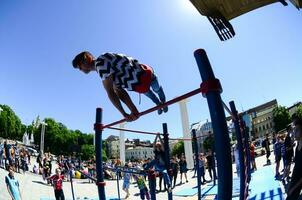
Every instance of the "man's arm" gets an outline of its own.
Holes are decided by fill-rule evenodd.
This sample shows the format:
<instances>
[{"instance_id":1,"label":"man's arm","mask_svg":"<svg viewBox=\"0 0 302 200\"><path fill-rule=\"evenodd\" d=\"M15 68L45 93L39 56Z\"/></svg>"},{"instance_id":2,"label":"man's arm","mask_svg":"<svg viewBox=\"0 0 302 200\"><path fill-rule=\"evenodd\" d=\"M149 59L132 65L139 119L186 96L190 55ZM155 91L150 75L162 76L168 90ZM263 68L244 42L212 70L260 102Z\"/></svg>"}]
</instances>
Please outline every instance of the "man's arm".
<instances>
[{"instance_id":1,"label":"man's arm","mask_svg":"<svg viewBox=\"0 0 302 200\"><path fill-rule=\"evenodd\" d=\"M131 114L137 115L137 118L139 113L136 107L131 99L129 95L123 88L119 88L114 85L113 84L113 88L115 92L121 101L126 104L129 109L131 112Z\"/></svg>"},{"instance_id":2,"label":"man's arm","mask_svg":"<svg viewBox=\"0 0 302 200\"><path fill-rule=\"evenodd\" d=\"M103 84L109 98L112 103L120 112L128 121L136 120L138 117L138 112L136 108L126 91L123 92L122 90L115 90L116 88L114 85L112 78L112 76L109 76L107 79L103 80ZM122 100L126 104L132 113L130 115L126 113L122 106L121 101Z\"/></svg>"}]
</instances>

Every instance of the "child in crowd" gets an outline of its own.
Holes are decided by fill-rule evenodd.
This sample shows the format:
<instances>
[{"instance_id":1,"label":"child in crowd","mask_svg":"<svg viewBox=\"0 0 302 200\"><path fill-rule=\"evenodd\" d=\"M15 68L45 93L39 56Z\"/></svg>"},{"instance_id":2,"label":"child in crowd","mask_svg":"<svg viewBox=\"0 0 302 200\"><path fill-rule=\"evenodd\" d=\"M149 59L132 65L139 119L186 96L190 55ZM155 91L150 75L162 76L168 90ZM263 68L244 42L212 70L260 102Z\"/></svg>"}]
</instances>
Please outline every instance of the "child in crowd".
<instances>
[{"instance_id":1,"label":"child in crowd","mask_svg":"<svg viewBox=\"0 0 302 200\"><path fill-rule=\"evenodd\" d=\"M123 181L124 179L123 185L123 189L126 193L126 195L125 199L127 199L130 195L129 191L130 183L131 174L126 172L126 174L125 172L123 177L124 177ZM126 171L130 169L128 169L128 163L127 165L126 163L124 168Z\"/></svg>"},{"instance_id":2,"label":"child in crowd","mask_svg":"<svg viewBox=\"0 0 302 200\"><path fill-rule=\"evenodd\" d=\"M139 175L137 178L137 183L138 187L140 190L140 196L142 200L145 200L145 196L147 200L150 200L150 196L145 180L143 176Z\"/></svg>"},{"instance_id":3,"label":"child in crowd","mask_svg":"<svg viewBox=\"0 0 302 200\"><path fill-rule=\"evenodd\" d=\"M58 167L55 172L56 172L56 174L51 176L47 178L51 182L53 183L54 191L56 200L65 200L65 198L63 190L63 183L64 177L65 176L61 175L61 171Z\"/></svg>"}]
</instances>

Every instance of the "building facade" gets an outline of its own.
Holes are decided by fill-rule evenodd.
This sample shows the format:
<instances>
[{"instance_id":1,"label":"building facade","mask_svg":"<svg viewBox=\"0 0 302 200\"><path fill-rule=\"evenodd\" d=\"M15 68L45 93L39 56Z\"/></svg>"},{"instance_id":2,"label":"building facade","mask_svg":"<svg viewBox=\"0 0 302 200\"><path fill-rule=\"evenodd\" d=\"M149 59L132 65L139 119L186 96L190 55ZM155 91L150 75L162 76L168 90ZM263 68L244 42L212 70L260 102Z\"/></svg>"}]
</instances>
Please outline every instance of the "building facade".
<instances>
[{"instance_id":1,"label":"building facade","mask_svg":"<svg viewBox=\"0 0 302 200\"><path fill-rule=\"evenodd\" d=\"M154 157L153 148L154 147L145 147L141 146L137 147L131 147L125 150L126 157L126 161L133 160L145 160L149 158L153 159L152 158Z\"/></svg>"},{"instance_id":2,"label":"building facade","mask_svg":"<svg viewBox=\"0 0 302 200\"><path fill-rule=\"evenodd\" d=\"M119 138L118 136L114 136L113 135L109 136L106 140L107 144L107 149L109 158L111 159L115 159L119 158L120 148Z\"/></svg>"}]
</instances>

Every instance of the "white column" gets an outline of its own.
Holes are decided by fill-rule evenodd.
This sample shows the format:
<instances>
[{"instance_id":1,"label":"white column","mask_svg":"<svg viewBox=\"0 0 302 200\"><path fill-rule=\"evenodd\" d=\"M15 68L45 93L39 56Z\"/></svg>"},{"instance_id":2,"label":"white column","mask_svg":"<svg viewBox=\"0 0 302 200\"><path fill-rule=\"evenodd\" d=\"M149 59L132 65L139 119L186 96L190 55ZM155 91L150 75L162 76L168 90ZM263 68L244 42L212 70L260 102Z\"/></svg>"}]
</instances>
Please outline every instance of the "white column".
<instances>
[{"instance_id":1,"label":"white column","mask_svg":"<svg viewBox=\"0 0 302 200\"><path fill-rule=\"evenodd\" d=\"M189 120L188 116L187 107L186 105L187 99L186 99L179 102L180 107L182 124L183 132L183 137L186 138L191 138L189 126ZM186 158L187 166L189 169L192 169L194 166L193 158L192 143L191 141L184 141L185 154Z\"/></svg>"},{"instance_id":2,"label":"white column","mask_svg":"<svg viewBox=\"0 0 302 200\"><path fill-rule=\"evenodd\" d=\"M41 128L41 134L40 147L40 151L42 155L44 152L44 140L45 130L45 126L48 125L44 122L41 122L42 127Z\"/></svg>"},{"instance_id":3,"label":"white column","mask_svg":"<svg viewBox=\"0 0 302 200\"><path fill-rule=\"evenodd\" d=\"M120 145L120 160L123 166L125 163L125 142L124 131L120 130L120 135L119 139ZM125 123L121 123L120 126L120 128L124 128Z\"/></svg>"}]
</instances>

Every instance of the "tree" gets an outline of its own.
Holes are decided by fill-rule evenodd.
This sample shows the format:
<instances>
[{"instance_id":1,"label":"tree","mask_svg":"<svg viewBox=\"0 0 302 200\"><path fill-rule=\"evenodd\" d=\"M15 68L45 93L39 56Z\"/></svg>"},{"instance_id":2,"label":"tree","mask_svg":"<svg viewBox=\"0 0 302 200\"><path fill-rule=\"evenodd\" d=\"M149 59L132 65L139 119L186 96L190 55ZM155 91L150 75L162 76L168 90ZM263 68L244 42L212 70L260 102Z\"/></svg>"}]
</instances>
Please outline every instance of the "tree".
<instances>
[{"instance_id":1,"label":"tree","mask_svg":"<svg viewBox=\"0 0 302 200\"><path fill-rule=\"evenodd\" d=\"M302 104L298 106L296 113L295 113L298 118L302 119Z\"/></svg>"},{"instance_id":2,"label":"tree","mask_svg":"<svg viewBox=\"0 0 302 200\"><path fill-rule=\"evenodd\" d=\"M180 154L184 153L184 142L182 141L180 141L176 143L172 150L172 154L173 156L178 155L182 155Z\"/></svg>"},{"instance_id":3,"label":"tree","mask_svg":"<svg viewBox=\"0 0 302 200\"><path fill-rule=\"evenodd\" d=\"M19 118L15 113L9 106L5 105L0 105L0 107L2 110L2 111L0 115L0 136L6 138L12 139L21 140L24 132L22 131L25 131L24 126Z\"/></svg>"},{"instance_id":4,"label":"tree","mask_svg":"<svg viewBox=\"0 0 302 200\"><path fill-rule=\"evenodd\" d=\"M290 115L286 108L283 106L279 106L273 109L273 121L275 126L274 127L275 131L278 132L286 128L287 126L291 121Z\"/></svg>"},{"instance_id":5,"label":"tree","mask_svg":"<svg viewBox=\"0 0 302 200\"><path fill-rule=\"evenodd\" d=\"M212 149L213 152L214 142L214 137L211 135L210 135L204 140L203 144L205 151L209 151L207 150Z\"/></svg>"}]
</instances>

